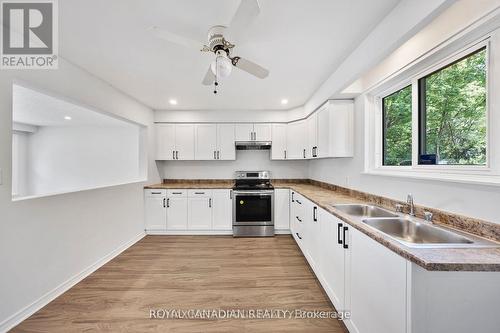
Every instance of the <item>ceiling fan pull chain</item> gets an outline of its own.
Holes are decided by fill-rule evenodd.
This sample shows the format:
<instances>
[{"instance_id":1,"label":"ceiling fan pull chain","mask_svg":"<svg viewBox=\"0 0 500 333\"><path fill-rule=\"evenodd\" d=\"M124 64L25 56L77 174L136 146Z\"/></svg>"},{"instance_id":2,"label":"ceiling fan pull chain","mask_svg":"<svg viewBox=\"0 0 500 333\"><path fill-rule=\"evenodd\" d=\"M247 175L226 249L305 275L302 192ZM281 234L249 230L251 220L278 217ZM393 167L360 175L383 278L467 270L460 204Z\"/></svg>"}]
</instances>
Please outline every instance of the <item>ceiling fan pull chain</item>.
<instances>
[{"instance_id":1,"label":"ceiling fan pull chain","mask_svg":"<svg viewBox=\"0 0 500 333\"><path fill-rule=\"evenodd\" d=\"M214 94L217 94L218 80L219 75L217 74L219 74L218 63L218 58L215 59L216 64L215 69L216 73L215 73L214 90Z\"/></svg>"}]
</instances>

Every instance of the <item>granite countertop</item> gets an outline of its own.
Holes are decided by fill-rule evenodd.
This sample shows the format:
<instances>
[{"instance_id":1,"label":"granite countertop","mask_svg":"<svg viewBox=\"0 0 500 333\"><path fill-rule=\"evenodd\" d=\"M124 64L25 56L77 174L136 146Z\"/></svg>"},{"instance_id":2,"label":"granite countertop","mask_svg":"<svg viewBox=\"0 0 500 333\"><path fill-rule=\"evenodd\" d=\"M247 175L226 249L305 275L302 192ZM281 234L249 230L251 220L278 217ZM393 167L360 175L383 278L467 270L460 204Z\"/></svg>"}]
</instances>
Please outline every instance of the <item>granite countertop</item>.
<instances>
[{"instance_id":1,"label":"granite countertop","mask_svg":"<svg viewBox=\"0 0 500 333\"><path fill-rule=\"evenodd\" d=\"M359 198L311 184L281 181L273 181L274 188L287 188L295 191L350 225L358 230L399 255L429 271L500 271L500 248L411 248L404 245L380 232L375 230L346 214L336 209L331 205L351 203L368 203ZM148 189L194 189L198 188L217 189L230 189L234 185L230 180L225 181L207 181L171 182L144 187Z\"/></svg>"}]
</instances>

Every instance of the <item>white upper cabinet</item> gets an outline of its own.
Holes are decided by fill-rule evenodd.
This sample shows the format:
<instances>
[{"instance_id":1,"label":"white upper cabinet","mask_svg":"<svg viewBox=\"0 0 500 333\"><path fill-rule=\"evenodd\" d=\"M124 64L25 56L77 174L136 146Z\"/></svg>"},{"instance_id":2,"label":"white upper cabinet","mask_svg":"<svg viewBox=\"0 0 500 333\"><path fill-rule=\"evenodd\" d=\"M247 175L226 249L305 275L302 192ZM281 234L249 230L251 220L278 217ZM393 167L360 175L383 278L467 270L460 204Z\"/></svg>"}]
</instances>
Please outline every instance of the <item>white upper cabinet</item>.
<instances>
[{"instance_id":1,"label":"white upper cabinet","mask_svg":"<svg viewBox=\"0 0 500 333\"><path fill-rule=\"evenodd\" d=\"M192 124L156 124L156 160L193 160L195 153L195 126Z\"/></svg>"},{"instance_id":2,"label":"white upper cabinet","mask_svg":"<svg viewBox=\"0 0 500 333\"><path fill-rule=\"evenodd\" d=\"M235 141L271 141L271 124L235 124Z\"/></svg>"},{"instance_id":3,"label":"white upper cabinet","mask_svg":"<svg viewBox=\"0 0 500 333\"><path fill-rule=\"evenodd\" d=\"M317 158L318 142L318 118L317 113L314 113L308 117L306 121L307 123L307 134L308 138L306 154L306 158Z\"/></svg>"},{"instance_id":4,"label":"white upper cabinet","mask_svg":"<svg viewBox=\"0 0 500 333\"><path fill-rule=\"evenodd\" d=\"M287 129L287 138L286 142L287 150L287 159L305 159L306 157L307 135L306 131L307 127L306 121L296 121L288 124Z\"/></svg>"},{"instance_id":5,"label":"white upper cabinet","mask_svg":"<svg viewBox=\"0 0 500 333\"><path fill-rule=\"evenodd\" d=\"M354 108L353 101L346 100L344 101L329 101L322 106L317 112L317 154L319 158L332 157L353 157L353 137L354 133L353 118Z\"/></svg>"},{"instance_id":6,"label":"white upper cabinet","mask_svg":"<svg viewBox=\"0 0 500 333\"><path fill-rule=\"evenodd\" d=\"M195 127L195 156L196 160L213 160L217 159L217 124L196 124Z\"/></svg>"},{"instance_id":7,"label":"white upper cabinet","mask_svg":"<svg viewBox=\"0 0 500 333\"><path fill-rule=\"evenodd\" d=\"M254 124L254 140L257 141L271 141L272 137L272 135L271 124Z\"/></svg>"},{"instance_id":8,"label":"white upper cabinet","mask_svg":"<svg viewBox=\"0 0 500 333\"><path fill-rule=\"evenodd\" d=\"M235 124L217 124L217 160L236 160L235 137Z\"/></svg>"},{"instance_id":9,"label":"white upper cabinet","mask_svg":"<svg viewBox=\"0 0 500 333\"><path fill-rule=\"evenodd\" d=\"M272 124L272 135L271 142L272 140L271 153L271 159L276 160L283 160L287 158L287 146L286 148L287 140L287 124Z\"/></svg>"},{"instance_id":10,"label":"white upper cabinet","mask_svg":"<svg viewBox=\"0 0 500 333\"><path fill-rule=\"evenodd\" d=\"M236 124L235 127L235 141L252 141L253 139L253 124Z\"/></svg>"},{"instance_id":11,"label":"white upper cabinet","mask_svg":"<svg viewBox=\"0 0 500 333\"><path fill-rule=\"evenodd\" d=\"M156 136L156 156L155 154L157 160L175 160L175 124L155 124Z\"/></svg>"}]
</instances>

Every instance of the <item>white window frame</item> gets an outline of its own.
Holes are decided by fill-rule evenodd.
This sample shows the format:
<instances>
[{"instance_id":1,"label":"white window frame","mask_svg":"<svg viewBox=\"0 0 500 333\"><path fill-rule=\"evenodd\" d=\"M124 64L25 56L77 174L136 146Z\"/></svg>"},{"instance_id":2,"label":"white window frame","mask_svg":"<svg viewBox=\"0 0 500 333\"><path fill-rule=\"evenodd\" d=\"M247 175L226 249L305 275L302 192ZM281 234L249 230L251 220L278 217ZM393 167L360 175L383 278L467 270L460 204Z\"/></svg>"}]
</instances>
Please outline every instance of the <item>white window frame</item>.
<instances>
[{"instance_id":1,"label":"white window frame","mask_svg":"<svg viewBox=\"0 0 500 333\"><path fill-rule=\"evenodd\" d=\"M500 108L500 98L495 96L495 91L500 91L500 28L472 42L464 43L456 52L446 52L446 48L440 52L446 54L428 66L418 62L410 66L404 72L415 72L405 76L403 73L380 84L365 95L365 173L378 175L460 182L500 185ZM419 147L418 80L486 46L486 57L487 75L486 79L487 91L486 106L487 132L486 165L418 165ZM383 155L383 98L388 96L409 85L412 85L412 166L384 166L382 161ZM414 70L422 66L419 71Z\"/></svg>"}]
</instances>

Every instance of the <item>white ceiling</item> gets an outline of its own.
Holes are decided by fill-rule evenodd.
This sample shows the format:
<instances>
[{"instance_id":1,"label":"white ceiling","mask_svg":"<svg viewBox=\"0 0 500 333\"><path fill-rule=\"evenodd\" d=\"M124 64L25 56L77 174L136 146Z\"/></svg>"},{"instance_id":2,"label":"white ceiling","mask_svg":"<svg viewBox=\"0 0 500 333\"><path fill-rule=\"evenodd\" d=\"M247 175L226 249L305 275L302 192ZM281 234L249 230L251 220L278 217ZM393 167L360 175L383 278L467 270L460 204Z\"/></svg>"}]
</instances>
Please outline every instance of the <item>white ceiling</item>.
<instances>
[{"instance_id":1,"label":"white ceiling","mask_svg":"<svg viewBox=\"0 0 500 333\"><path fill-rule=\"evenodd\" d=\"M119 119L64 100L18 85L13 85L13 122L29 125L38 126L80 126L125 127L138 127L136 125L124 120ZM64 119L71 116L70 120Z\"/></svg>"},{"instance_id":2,"label":"white ceiling","mask_svg":"<svg viewBox=\"0 0 500 333\"><path fill-rule=\"evenodd\" d=\"M151 107L155 109L237 109L254 110L287 109L304 104L313 93L330 75L350 53L399 1L392 0L260 0L261 13L250 27L233 53L254 61L270 70L270 76L262 81L236 69L221 85L219 94L214 96L211 87L201 85L201 81L212 59L212 54L198 52L158 39L146 30L155 25L197 40L205 41L208 28L217 24L228 25L239 4L239 0L149 0L145 1L129 0L65 0L60 2L60 55L73 62ZM172 97L178 100L178 106L171 106L168 102ZM286 107L280 104L282 97L290 101Z\"/></svg>"}]
</instances>

